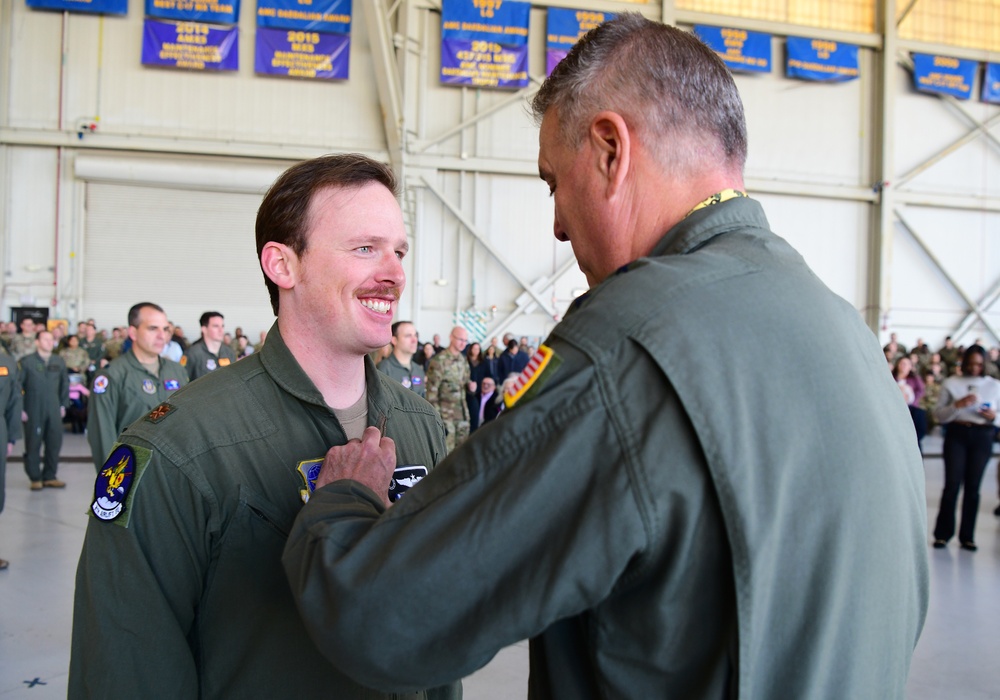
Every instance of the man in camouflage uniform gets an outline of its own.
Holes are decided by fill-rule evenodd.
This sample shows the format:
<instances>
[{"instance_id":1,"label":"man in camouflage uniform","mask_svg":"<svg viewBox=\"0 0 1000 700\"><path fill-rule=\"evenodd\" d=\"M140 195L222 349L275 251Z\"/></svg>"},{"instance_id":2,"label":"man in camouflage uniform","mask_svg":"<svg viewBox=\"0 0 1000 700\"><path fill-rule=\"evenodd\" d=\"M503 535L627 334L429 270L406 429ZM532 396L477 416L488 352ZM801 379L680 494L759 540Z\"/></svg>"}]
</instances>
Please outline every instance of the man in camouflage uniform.
<instances>
[{"instance_id":1,"label":"man in camouflage uniform","mask_svg":"<svg viewBox=\"0 0 1000 700\"><path fill-rule=\"evenodd\" d=\"M10 351L15 360L19 361L24 357L33 353L36 351L35 340L35 335L38 330L45 327L40 324L37 329L33 319L26 317L20 321L21 333L17 335L11 340Z\"/></svg>"},{"instance_id":2,"label":"man in camouflage uniform","mask_svg":"<svg viewBox=\"0 0 1000 700\"><path fill-rule=\"evenodd\" d=\"M470 435L470 416L465 398L466 386L471 393L476 391L476 384L471 381L469 364L463 352L468 342L468 333L462 326L456 326L451 332L449 346L432 358L428 364L426 375L426 398L437 410L446 428L446 447L449 452L459 445Z\"/></svg>"}]
</instances>

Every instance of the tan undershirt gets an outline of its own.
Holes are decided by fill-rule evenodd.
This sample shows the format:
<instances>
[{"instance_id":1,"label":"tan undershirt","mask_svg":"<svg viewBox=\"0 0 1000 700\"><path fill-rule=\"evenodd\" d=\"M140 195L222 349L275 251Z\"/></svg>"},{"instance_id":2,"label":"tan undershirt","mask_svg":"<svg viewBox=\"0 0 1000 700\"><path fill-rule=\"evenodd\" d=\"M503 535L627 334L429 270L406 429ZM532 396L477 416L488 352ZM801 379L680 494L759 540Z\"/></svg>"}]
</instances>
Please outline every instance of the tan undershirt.
<instances>
[{"instance_id":1,"label":"tan undershirt","mask_svg":"<svg viewBox=\"0 0 1000 700\"><path fill-rule=\"evenodd\" d=\"M158 377L158 375L160 364L158 358L151 363L147 363L140 361L140 364L152 375Z\"/></svg>"},{"instance_id":2,"label":"tan undershirt","mask_svg":"<svg viewBox=\"0 0 1000 700\"><path fill-rule=\"evenodd\" d=\"M359 400L351 406L345 409L333 409L334 413L344 430L348 440L361 439L367 424L367 387Z\"/></svg>"}]
</instances>

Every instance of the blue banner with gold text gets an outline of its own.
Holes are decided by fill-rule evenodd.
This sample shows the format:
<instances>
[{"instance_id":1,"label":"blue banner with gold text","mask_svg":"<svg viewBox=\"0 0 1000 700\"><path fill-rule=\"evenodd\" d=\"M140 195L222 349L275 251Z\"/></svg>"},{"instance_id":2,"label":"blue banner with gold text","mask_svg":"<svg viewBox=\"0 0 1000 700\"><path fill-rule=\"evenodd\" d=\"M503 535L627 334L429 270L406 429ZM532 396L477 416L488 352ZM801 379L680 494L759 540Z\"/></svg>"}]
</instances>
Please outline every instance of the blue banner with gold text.
<instances>
[{"instance_id":1,"label":"blue banner with gold text","mask_svg":"<svg viewBox=\"0 0 1000 700\"><path fill-rule=\"evenodd\" d=\"M694 29L697 36L719 55L731 71L758 72L770 72L772 63L771 34L747 31L742 29L717 27L705 25L696 25Z\"/></svg>"},{"instance_id":2,"label":"blue banner with gold text","mask_svg":"<svg viewBox=\"0 0 1000 700\"><path fill-rule=\"evenodd\" d=\"M981 100L989 103L1000 104L1000 64L994 63L986 63L984 73Z\"/></svg>"},{"instance_id":3,"label":"blue banner with gold text","mask_svg":"<svg viewBox=\"0 0 1000 700\"><path fill-rule=\"evenodd\" d=\"M238 28L212 25L193 22L175 22L154 20L146 18L144 23L141 63L145 65L171 67L193 70L238 71Z\"/></svg>"},{"instance_id":4,"label":"blue banner with gold text","mask_svg":"<svg viewBox=\"0 0 1000 700\"><path fill-rule=\"evenodd\" d=\"M549 8L547 14L546 75L550 75L556 66L566 55L572 47L581 37L592 29L613 18L615 14L599 11Z\"/></svg>"},{"instance_id":5,"label":"blue banner with gold text","mask_svg":"<svg viewBox=\"0 0 1000 700\"><path fill-rule=\"evenodd\" d=\"M146 0L145 5L146 15L159 18L183 21L191 21L207 23L237 24L240 6L239 0Z\"/></svg>"},{"instance_id":6,"label":"blue banner with gold text","mask_svg":"<svg viewBox=\"0 0 1000 700\"><path fill-rule=\"evenodd\" d=\"M969 99L972 95L972 86L978 66L978 61L968 60L936 55L914 53L912 57L914 62L914 78L916 89L923 92L948 95L961 99Z\"/></svg>"},{"instance_id":7,"label":"blue banner with gold text","mask_svg":"<svg viewBox=\"0 0 1000 700\"><path fill-rule=\"evenodd\" d=\"M445 84L501 88L522 88L528 86L528 24L530 12L530 3L511 0L444 0L442 10L441 82Z\"/></svg>"},{"instance_id":8,"label":"blue banner with gold text","mask_svg":"<svg viewBox=\"0 0 1000 700\"><path fill-rule=\"evenodd\" d=\"M321 79L347 79L349 75L350 34L306 32L296 30L281 30L258 27L256 38L255 73L262 74Z\"/></svg>"},{"instance_id":9,"label":"blue banner with gold text","mask_svg":"<svg viewBox=\"0 0 1000 700\"><path fill-rule=\"evenodd\" d=\"M786 41L787 54L786 73L788 77L814 81L839 82L857 79L860 74L858 52L858 46L828 40L788 37Z\"/></svg>"},{"instance_id":10,"label":"blue banner with gold text","mask_svg":"<svg viewBox=\"0 0 1000 700\"><path fill-rule=\"evenodd\" d=\"M352 0L257 0L257 24L262 27L292 29L317 32L350 33L352 18Z\"/></svg>"},{"instance_id":11,"label":"blue banner with gold text","mask_svg":"<svg viewBox=\"0 0 1000 700\"><path fill-rule=\"evenodd\" d=\"M126 15L128 10L127 0L27 0L27 7L35 9L64 11L99 14Z\"/></svg>"}]
</instances>

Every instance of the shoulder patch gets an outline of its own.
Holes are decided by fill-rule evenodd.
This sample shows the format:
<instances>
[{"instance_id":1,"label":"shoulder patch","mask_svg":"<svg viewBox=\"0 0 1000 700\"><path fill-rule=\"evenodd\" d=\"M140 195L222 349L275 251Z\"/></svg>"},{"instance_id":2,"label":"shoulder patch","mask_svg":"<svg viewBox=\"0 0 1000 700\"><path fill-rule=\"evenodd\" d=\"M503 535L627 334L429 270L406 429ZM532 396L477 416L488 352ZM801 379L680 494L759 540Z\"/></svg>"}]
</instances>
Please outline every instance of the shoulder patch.
<instances>
[{"instance_id":1,"label":"shoulder patch","mask_svg":"<svg viewBox=\"0 0 1000 700\"><path fill-rule=\"evenodd\" d=\"M99 394L105 393L107 389L109 384L109 380L107 375L100 375L95 378L93 386L93 392Z\"/></svg>"},{"instance_id":2,"label":"shoulder patch","mask_svg":"<svg viewBox=\"0 0 1000 700\"><path fill-rule=\"evenodd\" d=\"M161 421L170 413L177 409L175 406L167 402L163 402L154 408L146 417L147 420L153 423L157 423Z\"/></svg>"},{"instance_id":3,"label":"shoulder patch","mask_svg":"<svg viewBox=\"0 0 1000 700\"><path fill-rule=\"evenodd\" d=\"M311 495L315 490L316 486L316 482L325 458L321 458L300 461L297 466L297 470L302 478L304 486L300 491L300 496L304 504L307 503Z\"/></svg>"},{"instance_id":4,"label":"shoulder patch","mask_svg":"<svg viewBox=\"0 0 1000 700\"><path fill-rule=\"evenodd\" d=\"M522 400L528 400L535 395L554 373L562 362L561 358L550 348L542 344L518 377L504 392L504 399L505 407L509 409Z\"/></svg>"},{"instance_id":5,"label":"shoulder patch","mask_svg":"<svg viewBox=\"0 0 1000 700\"><path fill-rule=\"evenodd\" d=\"M118 443L98 473L94 490L95 496L90 508L91 512L97 519L124 527L128 525L133 491L151 458L151 450Z\"/></svg>"}]
</instances>

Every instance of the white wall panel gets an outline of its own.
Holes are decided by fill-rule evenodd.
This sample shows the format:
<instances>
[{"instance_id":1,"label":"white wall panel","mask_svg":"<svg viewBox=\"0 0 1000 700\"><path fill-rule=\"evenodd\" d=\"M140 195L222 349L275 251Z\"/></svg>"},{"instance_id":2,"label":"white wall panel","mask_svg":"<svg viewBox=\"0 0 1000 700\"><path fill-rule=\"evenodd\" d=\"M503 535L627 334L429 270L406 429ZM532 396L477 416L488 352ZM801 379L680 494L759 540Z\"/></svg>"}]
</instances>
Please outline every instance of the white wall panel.
<instances>
[{"instance_id":1,"label":"white wall panel","mask_svg":"<svg viewBox=\"0 0 1000 700\"><path fill-rule=\"evenodd\" d=\"M255 251L254 222L261 195L206 192L98 183L88 184L87 235L84 254L84 317L94 317L102 328L126 324L128 308L140 301L150 300L163 306L169 318L183 327L189 340L199 336L198 318L205 310L221 311L230 330L240 325L252 340L271 325L274 319Z\"/></svg>"}]
</instances>

